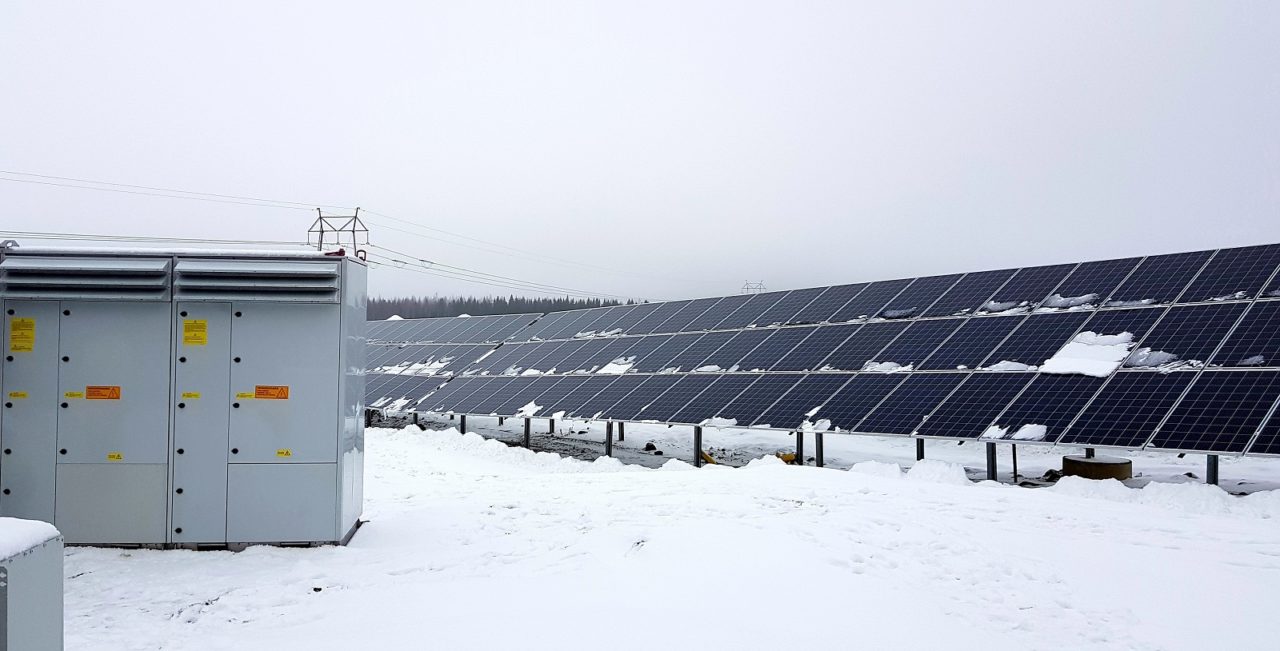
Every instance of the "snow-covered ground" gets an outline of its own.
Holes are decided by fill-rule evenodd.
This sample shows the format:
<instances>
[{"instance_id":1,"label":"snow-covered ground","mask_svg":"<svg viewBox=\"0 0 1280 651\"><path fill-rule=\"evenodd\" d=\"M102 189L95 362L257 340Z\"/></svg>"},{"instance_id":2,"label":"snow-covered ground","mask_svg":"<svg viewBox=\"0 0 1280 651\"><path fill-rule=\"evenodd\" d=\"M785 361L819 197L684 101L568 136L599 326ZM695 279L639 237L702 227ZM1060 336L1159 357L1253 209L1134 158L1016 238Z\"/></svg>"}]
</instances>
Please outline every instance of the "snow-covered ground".
<instances>
[{"instance_id":1,"label":"snow-covered ground","mask_svg":"<svg viewBox=\"0 0 1280 651\"><path fill-rule=\"evenodd\" d=\"M788 466L772 458L737 469L714 466L696 470L679 460L652 470L610 459L588 462L525 450L457 432L370 429L365 524L347 548L253 548L241 553L71 548L67 555L67 649L846 649L1274 649L1280 592L1280 492L1234 497L1204 484L1153 483L1142 489L1071 479L1038 491L966 479L964 470L936 455L904 474L891 464L864 461L848 471ZM851 451L828 442L829 458L857 456ZM972 464L982 452L963 446ZM637 427L625 445L643 436Z\"/></svg>"}]
</instances>

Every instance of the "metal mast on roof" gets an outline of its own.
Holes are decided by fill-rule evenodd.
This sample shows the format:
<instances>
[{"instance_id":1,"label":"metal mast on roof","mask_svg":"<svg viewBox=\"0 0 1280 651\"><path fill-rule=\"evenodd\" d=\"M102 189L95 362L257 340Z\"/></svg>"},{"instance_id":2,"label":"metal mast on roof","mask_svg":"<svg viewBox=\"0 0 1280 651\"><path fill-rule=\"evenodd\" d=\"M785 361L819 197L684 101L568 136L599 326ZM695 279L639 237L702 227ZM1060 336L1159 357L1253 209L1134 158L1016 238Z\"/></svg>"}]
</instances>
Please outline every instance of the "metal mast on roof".
<instances>
[{"instance_id":1,"label":"metal mast on roof","mask_svg":"<svg viewBox=\"0 0 1280 651\"><path fill-rule=\"evenodd\" d=\"M325 215L321 208L316 208L318 216L308 230L308 245L314 244L318 250L324 250L326 244L341 247L349 244L357 258L364 260L367 254L360 246L369 244L368 235L369 231L359 216L360 208L356 207L353 215Z\"/></svg>"}]
</instances>

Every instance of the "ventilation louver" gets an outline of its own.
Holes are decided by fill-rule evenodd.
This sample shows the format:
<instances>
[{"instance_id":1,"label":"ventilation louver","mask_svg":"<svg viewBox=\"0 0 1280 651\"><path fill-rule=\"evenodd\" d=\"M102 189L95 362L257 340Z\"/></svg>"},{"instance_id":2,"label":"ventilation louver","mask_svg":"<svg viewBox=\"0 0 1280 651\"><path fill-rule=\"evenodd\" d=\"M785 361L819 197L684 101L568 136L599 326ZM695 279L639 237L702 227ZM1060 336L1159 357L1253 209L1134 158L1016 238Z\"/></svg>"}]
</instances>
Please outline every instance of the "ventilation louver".
<instances>
[{"instance_id":1,"label":"ventilation louver","mask_svg":"<svg viewBox=\"0 0 1280 651\"><path fill-rule=\"evenodd\" d=\"M334 303L339 302L339 271L337 263L293 261L256 261L250 262L203 260L180 260L176 268L175 292L177 300L291 301L295 302Z\"/></svg>"},{"instance_id":2,"label":"ventilation louver","mask_svg":"<svg viewBox=\"0 0 1280 651\"><path fill-rule=\"evenodd\" d=\"M7 257L0 264L0 296L7 298L52 299L168 300L170 290L169 273L171 260L167 258L145 259L70 257L15 257Z\"/></svg>"}]
</instances>

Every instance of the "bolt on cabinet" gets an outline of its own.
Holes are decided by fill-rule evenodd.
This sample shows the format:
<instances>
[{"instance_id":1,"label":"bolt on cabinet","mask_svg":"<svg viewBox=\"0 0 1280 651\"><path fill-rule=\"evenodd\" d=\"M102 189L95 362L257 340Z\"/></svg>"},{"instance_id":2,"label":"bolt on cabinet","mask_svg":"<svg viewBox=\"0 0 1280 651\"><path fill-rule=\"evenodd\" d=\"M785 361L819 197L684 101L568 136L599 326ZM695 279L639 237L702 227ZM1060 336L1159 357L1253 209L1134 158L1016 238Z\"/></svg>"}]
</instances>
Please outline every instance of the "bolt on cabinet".
<instances>
[{"instance_id":1,"label":"bolt on cabinet","mask_svg":"<svg viewBox=\"0 0 1280 651\"><path fill-rule=\"evenodd\" d=\"M357 261L341 258L304 257L35 255L9 252L0 263L0 290L5 306L6 357L0 382L7 402L0 419L0 514L47 520L59 526L69 543L179 545L341 542L357 525L362 497L365 268Z\"/></svg>"}]
</instances>

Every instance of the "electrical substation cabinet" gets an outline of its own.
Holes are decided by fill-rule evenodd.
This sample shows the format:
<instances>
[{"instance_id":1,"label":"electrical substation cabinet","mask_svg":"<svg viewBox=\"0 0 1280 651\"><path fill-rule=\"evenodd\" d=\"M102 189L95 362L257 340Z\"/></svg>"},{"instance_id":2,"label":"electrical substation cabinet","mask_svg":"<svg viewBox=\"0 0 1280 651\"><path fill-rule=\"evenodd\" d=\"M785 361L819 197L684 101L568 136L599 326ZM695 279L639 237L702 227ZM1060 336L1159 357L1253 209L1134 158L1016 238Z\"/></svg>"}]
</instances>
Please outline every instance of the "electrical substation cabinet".
<instances>
[{"instance_id":1,"label":"electrical substation cabinet","mask_svg":"<svg viewBox=\"0 0 1280 651\"><path fill-rule=\"evenodd\" d=\"M0 292L4 305L4 360L0 382L5 408L0 411L0 515L53 522L72 544L216 546L256 543L343 543L357 526L362 504L364 343L366 269L360 261L342 257L291 254L173 253L8 249L0 262Z\"/></svg>"}]
</instances>

